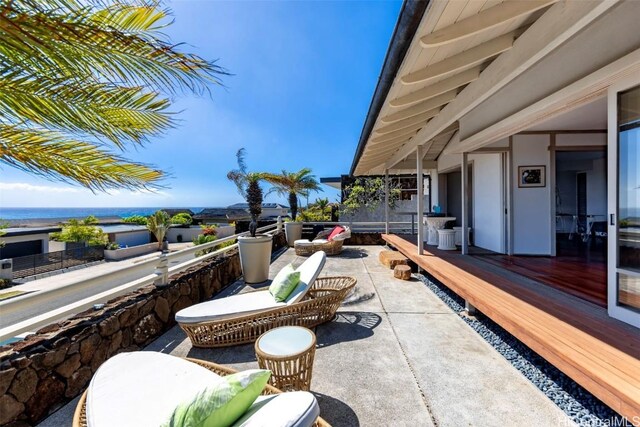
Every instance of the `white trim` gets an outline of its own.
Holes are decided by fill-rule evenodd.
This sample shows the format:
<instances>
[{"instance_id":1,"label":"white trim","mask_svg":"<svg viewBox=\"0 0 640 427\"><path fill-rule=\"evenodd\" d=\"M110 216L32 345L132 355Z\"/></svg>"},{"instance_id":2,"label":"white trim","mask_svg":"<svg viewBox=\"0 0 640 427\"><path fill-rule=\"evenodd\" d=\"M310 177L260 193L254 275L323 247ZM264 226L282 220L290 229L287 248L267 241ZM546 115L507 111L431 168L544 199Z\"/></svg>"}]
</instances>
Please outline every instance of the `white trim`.
<instances>
[{"instance_id":1,"label":"white trim","mask_svg":"<svg viewBox=\"0 0 640 427\"><path fill-rule=\"evenodd\" d=\"M612 317L640 328L640 313L624 307L617 305L617 272L622 271L626 274L636 275L636 273L617 268L617 223L618 163L617 95L620 92L640 84L640 76L636 74L613 84L609 87L607 95L608 135L608 211L608 271L607 278L608 314ZM612 226L611 215L615 216Z\"/></svg>"}]
</instances>

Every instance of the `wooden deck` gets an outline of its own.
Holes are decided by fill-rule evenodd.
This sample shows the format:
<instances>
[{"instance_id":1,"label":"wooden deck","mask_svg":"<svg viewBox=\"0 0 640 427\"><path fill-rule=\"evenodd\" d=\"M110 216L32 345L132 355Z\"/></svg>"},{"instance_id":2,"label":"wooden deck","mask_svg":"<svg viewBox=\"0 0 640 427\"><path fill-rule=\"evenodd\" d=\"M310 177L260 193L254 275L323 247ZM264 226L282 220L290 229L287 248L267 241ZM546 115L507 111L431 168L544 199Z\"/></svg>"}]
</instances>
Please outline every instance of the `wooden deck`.
<instances>
[{"instance_id":1,"label":"wooden deck","mask_svg":"<svg viewBox=\"0 0 640 427\"><path fill-rule=\"evenodd\" d=\"M612 408L630 420L640 416L640 330L609 317L604 308L494 265L470 256L428 248L423 255L418 255L413 236L390 235L383 235L384 240L404 254L439 281L459 295Z\"/></svg>"}]
</instances>

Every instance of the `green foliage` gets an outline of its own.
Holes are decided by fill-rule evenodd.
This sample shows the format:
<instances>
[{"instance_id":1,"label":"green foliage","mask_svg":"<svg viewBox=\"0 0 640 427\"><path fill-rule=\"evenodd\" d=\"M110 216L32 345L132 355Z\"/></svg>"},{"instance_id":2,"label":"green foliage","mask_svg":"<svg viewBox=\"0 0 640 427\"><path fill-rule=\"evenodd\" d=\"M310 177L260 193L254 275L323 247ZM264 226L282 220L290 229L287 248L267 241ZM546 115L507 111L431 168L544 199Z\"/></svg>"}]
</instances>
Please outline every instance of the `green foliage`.
<instances>
[{"instance_id":1,"label":"green foliage","mask_svg":"<svg viewBox=\"0 0 640 427\"><path fill-rule=\"evenodd\" d=\"M121 220L125 223L140 225L147 225L148 221L147 217L140 215L135 215L127 217L126 217Z\"/></svg>"},{"instance_id":2,"label":"green foliage","mask_svg":"<svg viewBox=\"0 0 640 427\"><path fill-rule=\"evenodd\" d=\"M4 229L8 228L8 223L7 223L2 220L0 220L0 237L4 236L6 234L6 230L5 232ZM4 241L0 241L0 248L4 247L5 246L5 242Z\"/></svg>"},{"instance_id":3,"label":"green foliage","mask_svg":"<svg viewBox=\"0 0 640 427\"><path fill-rule=\"evenodd\" d=\"M239 193L249 205L249 209L252 219L249 228L252 237L256 236L257 221L262 212L263 192L259 182L264 179L265 173L249 172L245 162L246 150L241 147L236 154L238 168L228 172L227 178L235 184Z\"/></svg>"},{"instance_id":4,"label":"green foliage","mask_svg":"<svg viewBox=\"0 0 640 427\"><path fill-rule=\"evenodd\" d=\"M298 206L298 196L307 197L313 191L317 192L322 190L311 169L307 168L303 168L297 172L289 172L282 170L281 174L264 173L264 179L274 186L268 193L275 192L281 196L287 196L290 207L292 218L297 218Z\"/></svg>"},{"instance_id":5,"label":"green foliage","mask_svg":"<svg viewBox=\"0 0 640 427\"><path fill-rule=\"evenodd\" d=\"M119 244L115 242L110 242L106 243L104 248L107 250L116 250L120 248Z\"/></svg>"},{"instance_id":6,"label":"green foliage","mask_svg":"<svg viewBox=\"0 0 640 427\"><path fill-rule=\"evenodd\" d=\"M171 218L171 224L176 225L187 226L187 227L191 225L193 221L192 217L190 214L186 213L178 213Z\"/></svg>"},{"instance_id":7,"label":"green foliage","mask_svg":"<svg viewBox=\"0 0 640 427\"><path fill-rule=\"evenodd\" d=\"M201 227L203 231L203 235L206 236L216 236L217 234L217 226L213 225L201 225Z\"/></svg>"},{"instance_id":8,"label":"green foliage","mask_svg":"<svg viewBox=\"0 0 640 427\"><path fill-rule=\"evenodd\" d=\"M201 234L197 236L193 239L194 246L197 246L212 242L218 238L214 235L209 235ZM216 247L212 247L210 248L204 249L195 253L195 256L198 257L216 250Z\"/></svg>"},{"instance_id":9,"label":"green foliage","mask_svg":"<svg viewBox=\"0 0 640 427\"><path fill-rule=\"evenodd\" d=\"M181 51L187 44L171 41L162 29L171 24L171 12L158 1L123 0L119 1L23 0L19 1L3 1L0 31L0 56L2 60L0 76L0 162L46 178L77 183L93 190L158 187L165 174L153 166L130 161L111 149L123 150L129 145L141 145L176 125L175 114L169 110L173 99L178 92L207 93L211 83L220 84L219 76L227 74L222 68L191 53Z\"/></svg>"},{"instance_id":10,"label":"green foliage","mask_svg":"<svg viewBox=\"0 0 640 427\"><path fill-rule=\"evenodd\" d=\"M162 243L171 224L171 218L165 211L159 210L149 217L148 220L147 227L150 232L153 233L157 240L160 248L162 248Z\"/></svg>"},{"instance_id":11,"label":"green foliage","mask_svg":"<svg viewBox=\"0 0 640 427\"><path fill-rule=\"evenodd\" d=\"M384 202L385 196L385 188L384 179L378 177L376 178L357 178L355 182L347 187L345 191L347 195L343 202L341 209L343 213L348 214L353 213L363 207L373 212L380 204ZM401 191L400 187L394 187L390 183L389 196L389 205L390 209L395 209L397 205L397 201L400 199Z\"/></svg>"},{"instance_id":12,"label":"green foliage","mask_svg":"<svg viewBox=\"0 0 640 427\"><path fill-rule=\"evenodd\" d=\"M60 232L52 233L52 239L57 241L66 242L72 242L85 243L91 246L98 245L105 245L107 242L107 235L97 226L98 222L96 216L89 216L83 220L71 219L65 224Z\"/></svg>"}]
</instances>

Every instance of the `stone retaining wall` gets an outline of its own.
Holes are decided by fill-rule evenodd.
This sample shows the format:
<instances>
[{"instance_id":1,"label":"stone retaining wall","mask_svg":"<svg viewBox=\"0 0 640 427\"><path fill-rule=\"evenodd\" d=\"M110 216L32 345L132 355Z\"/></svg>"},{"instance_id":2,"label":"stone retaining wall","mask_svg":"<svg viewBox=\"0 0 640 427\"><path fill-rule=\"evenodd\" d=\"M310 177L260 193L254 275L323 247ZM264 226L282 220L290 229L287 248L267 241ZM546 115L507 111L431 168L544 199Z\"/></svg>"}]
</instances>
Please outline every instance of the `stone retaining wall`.
<instances>
[{"instance_id":1,"label":"stone retaining wall","mask_svg":"<svg viewBox=\"0 0 640 427\"><path fill-rule=\"evenodd\" d=\"M375 232L353 232L350 238L345 240L344 244L347 245L359 246L374 245L386 245L386 242L381 238L381 233Z\"/></svg>"},{"instance_id":2,"label":"stone retaining wall","mask_svg":"<svg viewBox=\"0 0 640 427\"><path fill-rule=\"evenodd\" d=\"M0 347L0 425L33 425L80 394L88 384L93 374L106 359L121 352L140 350L175 325L174 314L181 309L209 298L242 276L238 253L233 250L172 277L167 287L160 288L150 285L110 301L101 310L88 310L69 319L43 328L24 340L7 346ZM286 243L283 232L274 236L274 248L283 247Z\"/></svg>"}]
</instances>

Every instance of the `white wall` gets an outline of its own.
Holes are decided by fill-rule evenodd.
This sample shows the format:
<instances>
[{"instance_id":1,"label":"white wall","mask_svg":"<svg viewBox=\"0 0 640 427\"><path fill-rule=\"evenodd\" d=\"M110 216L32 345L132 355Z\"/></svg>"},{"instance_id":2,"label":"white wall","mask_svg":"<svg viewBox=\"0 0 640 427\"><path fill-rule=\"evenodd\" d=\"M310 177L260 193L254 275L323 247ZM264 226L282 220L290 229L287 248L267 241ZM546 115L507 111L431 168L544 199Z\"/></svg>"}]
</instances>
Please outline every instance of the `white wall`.
<instances>
[{"instance_id":1,"label":"white wall","mask_svg":"<svg viewBox=\"0 0 640 427\"><path fill-rule=\"evenodd\" d=\"M551 240L550 171L549 135L514 135L513 140L513 235L514 254L551 255ZM542 188L518 188L519 179L518 172L518 166L532 166L535 165L546 165L546 186Z\"/></svg>"},{"instance_id":2,"label":"white wall","mask_svg":"<svg viewBox=\"0 0 640 427\"><path fill-rule=\"evenodd\" d=\"M115 233L115 242L124 247L129 247L147 244L151 241L150 232L146 230L141 230L139 231L130 232L124 233Z\"/></svg>"},{"instance_id":3,"label":"white wall","mask_svg":"<svg viewBox=\"0 0 640 427\"><path fill-rule=\"evenodd\" d=\"M505 253L504 240L503 179L501 154L500 153L488 154L469 155L469 159L473 162L473 241L475 246L501 253Z\"/></svg>"},{"instance_id":4,"label":"white wall","mask_svg":"<svg viewBox=\"0 0 640 427\"><path fill-rule=\"evenodd\" d=\"M593 166L591 170L587 171L587 215L607 215L607 182L606 159L604 158L593 160Z\"/></svg>"}]
</instances>

